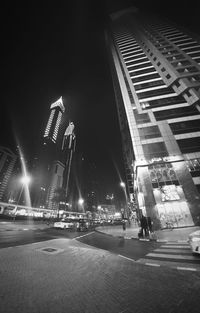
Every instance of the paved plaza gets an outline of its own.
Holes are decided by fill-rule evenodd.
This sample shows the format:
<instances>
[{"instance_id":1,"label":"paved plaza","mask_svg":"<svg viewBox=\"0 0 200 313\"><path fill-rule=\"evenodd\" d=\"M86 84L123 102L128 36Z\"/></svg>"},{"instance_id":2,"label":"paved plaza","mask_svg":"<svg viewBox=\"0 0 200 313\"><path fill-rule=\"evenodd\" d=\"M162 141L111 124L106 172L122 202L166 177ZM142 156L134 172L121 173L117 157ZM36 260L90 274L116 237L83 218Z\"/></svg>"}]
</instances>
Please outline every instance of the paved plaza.
<instances>
[{"instance_id":1,"label":"paved plaza","mask_svg":"<svg viewBox=\"0 0 200 313\"><path fill-rule=\"evenodd\" d=\"M1 261L0 300L1 312L6 313L69 313L106 313L173 312L199 312L200 306L199 300L200 296L200 272L179 272L175 270L148 267L112 253L83 244L77 241L64 238L1 249L0 254ZM192 311L188 310L192 304Z\"/></svg>"}]
</instances>

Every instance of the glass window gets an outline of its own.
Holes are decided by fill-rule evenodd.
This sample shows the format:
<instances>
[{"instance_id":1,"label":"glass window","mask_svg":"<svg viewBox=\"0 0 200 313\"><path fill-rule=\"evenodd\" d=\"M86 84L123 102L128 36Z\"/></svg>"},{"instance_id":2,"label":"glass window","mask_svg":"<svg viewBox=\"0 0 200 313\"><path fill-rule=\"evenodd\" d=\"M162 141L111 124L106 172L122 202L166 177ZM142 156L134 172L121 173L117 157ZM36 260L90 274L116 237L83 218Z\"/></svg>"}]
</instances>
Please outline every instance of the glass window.
<instances>
[{"instance_id":1,"label":"glass window","mask_svg":"<svg viewBox=\"0 0 200 313\"><path fill-rule=\"evenodd\" d=\"M174 135L175 134L180 134L184 133L195 132L200 131L200 119L196 120L186 121L183 122L170 124L170 127Z\"/></svg>"},{"instance_id":2,"label":"glass window","mask_svg":"<svg viewBox=\"0 0 200 313\"><path fill-rule=\"evenodd\" d=\"M176 184L177 186L179 183L176 174L171 164L155 164L152 166L148 166L149 173L153 188L157 188L159 186Z\"/></svg>"},{"instance_id":3,"label":"glass window","mask_svg":"<svg viewBox=\"0 0 200 313\"><path fill-rule=\"evenodd\" d=\"M154 73L152 74L139 77L131 77L131 79L133 83L140 82L147 80L154 79L154 78L158 78L160 77L158 73Z\"/></svg>"},{"instance_id":4,"label":"glass window","mask_svg":"<svg viewBox=\"0 0 200 313\"><path fill-rule=\"evenodd\" d=\"M142 124L150 122L150 119L148 113L140 113L140 114L136 111L138 110L135 110L133 111L136 121L137 124Z\"/></svg>"},{"instance_id":5,"label":"glass window","mask_svg":"<svg viewBox=\"0 0 200 313\"><path fill-rule=\"evenodd\" d=\"M175 96L171 97L165 98L154 100L150 100L147 102L140 102L141 106L144 107L154 108L157 107L166 106L175 104L184 103L185 101L185 99L181 96Z\"/></svg>"},{"instance_id":6,"label":"glass window","mask_svg":"<svg viewBox=\"0 0 200 313\"><path fill-rule=\"evenodd\" d=\"M140 136L141 140L149 139L150 138L154 138L161 137L161 134L159 130L158 126L152 126L150 127L140 128L138 129L139 131Z\"/></svg>"},{"instance_id":7,"label":"glass window","mask_svg":"<svg viewBox=\"0 0 200 313\"><path fill-rule=\"evenodd\" d=\"M144 144L142 145L145 156L148 159L156 158L161 157L167 156L168 155L166 147L164 143L165 142L157 142L159 143Z\"/></svg>"},{"instance_id":8,"label":"glass window","mask_svg":"<svg viewBox=\"0 0 200 313\"><path fill-rule=\"evenodd\" d=\"M154 112L154 115L157 121L168 119L176 118L186 116L190 116L199 114L199 111L195 108L197 107L192 106L188 106L188 107L177 108L168 110L165 110Z\"/></svg>"},{"instance_id":9,"label":"glass window","mask_svg":"<svg viewBox=\"0 0 200 313\"><path fill-rule=\"evenodd\" d=\"M193 138L189 138L185 139L177 140L177 142L182 153L189 153L196 152L200 151L200 137L197 137Z\"/></svg>"},{"instance_id":10,"label":"glass window","mask_svg":"<svg viewBox=\"0 0 200 313\"><path fill-rule=\"evenodd\" d=\"M139 99L143 99L145 98L152 97L160 95L164 95L169 94L174 92L172 88L170 87L166 88L162 88L153 90L151 90L144 92L138 93L137 95Z\"/></svg>"},{"instance_id":11,"label":"glass window","mask_svg":"<svg viewBox=\"0 0 200 313\"><path fill-rule=\"evenodd\" d=\"M152 87L165 85L163 81L161 80L155 80L157 81L148 82L139 84L134 86L135 90L138 90Z\"/></svg>"}]
</instances>

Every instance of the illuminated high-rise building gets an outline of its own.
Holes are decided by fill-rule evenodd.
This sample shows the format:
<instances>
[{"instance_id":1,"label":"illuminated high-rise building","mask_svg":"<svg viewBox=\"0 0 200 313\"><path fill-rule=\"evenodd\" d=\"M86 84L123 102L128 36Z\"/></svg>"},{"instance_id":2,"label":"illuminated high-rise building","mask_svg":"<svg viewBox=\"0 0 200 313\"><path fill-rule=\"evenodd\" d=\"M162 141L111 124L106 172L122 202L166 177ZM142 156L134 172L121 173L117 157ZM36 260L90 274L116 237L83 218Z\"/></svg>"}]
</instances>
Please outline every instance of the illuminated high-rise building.
<instances>
[{"instance_id":1,"label":"illuminated high-rise building","mask_svg":"<svg viewBox=\"0 0 200 313\"><path fill-rule=\"evenodd\" d=\"M143 214L152 218L155 228L163 228L169 220L176 227L196 225L200 223L200 38L195 34L166 20L140 12L135 8L127 9L110 15L110 25L106 33L106 39L110 58L110 62L122 140L127 178L127 188L131 198L136 200L139 215Z\"/></svg>"},{"instance_id":2,"label":"illuminated high-rise building","mask_svg":"<svg viewBox=\"0 0 200 313\"><path fill-rule=\"evenodd\" d=\"M8 201L8 186L14 170L14 168L16 164L18 156L9 149L4 147L0 147L0 200L7 201Z\"/></svg>"},{"instance_id":3,"label":"illuminated high-rise building","mask_svg":"<svg viewBox=\"0 0 200 313\"><path fill-rule=\"evenodd\" d=\"M45 143L46 142L50 140L54 143L56 143L58 137L59 129L61 124L62 116L65 111L65 106L64 108L62 97L60 97L57 101L51 104L50 109L50 115L47 124L44 134Z\"/></svg>"}]
</instances>

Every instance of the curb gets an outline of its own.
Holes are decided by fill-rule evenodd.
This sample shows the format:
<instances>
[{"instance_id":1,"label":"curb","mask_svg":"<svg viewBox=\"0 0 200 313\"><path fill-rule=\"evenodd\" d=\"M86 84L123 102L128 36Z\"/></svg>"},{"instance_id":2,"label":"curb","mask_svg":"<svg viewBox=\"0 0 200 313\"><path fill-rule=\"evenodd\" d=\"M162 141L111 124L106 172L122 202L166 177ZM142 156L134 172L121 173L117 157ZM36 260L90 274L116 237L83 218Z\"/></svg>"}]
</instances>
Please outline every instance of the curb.
<instances>
[{"instance_id":1,"label":"curb","mask_svg":"<svg viewBox=\"0 0 200 313\"><path fill-rule=\"evenodd\" d=\"M109 236L121 239L124 238L126 240L131 240L129 239L136 240L144 242L154 242L163 243L172 242L183 243L188 241L186 240L179 240L181 239L173 240L160 239L156 238L158 239L150 238L143 238L133 237L125 236L119 235L121 236L116 236L112 234L109 234L105 232L98 230L95 229L95 231L106 235Z\"/></svg>"}]
</instances>

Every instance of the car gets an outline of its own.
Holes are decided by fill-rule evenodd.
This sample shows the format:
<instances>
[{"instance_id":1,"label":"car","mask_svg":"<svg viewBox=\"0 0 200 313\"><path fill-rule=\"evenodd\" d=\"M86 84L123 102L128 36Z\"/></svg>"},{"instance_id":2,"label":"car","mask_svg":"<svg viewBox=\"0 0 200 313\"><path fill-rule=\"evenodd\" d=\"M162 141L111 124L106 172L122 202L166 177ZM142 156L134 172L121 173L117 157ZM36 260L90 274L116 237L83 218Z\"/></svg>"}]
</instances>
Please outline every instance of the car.
<instances>
[{"instance_id":1,"label":"car","mask_svg":"<svg viewBox=\"0 0 200 313\"><path fill-rule=\"evenodd\" d=\"M189 244L193 253L196 254L200 254L200 230L198 230L194 232L190 234L189 233L188 242Z\"/></svg>"},{"instance_id":2,"label":"car","mask_svg":"<svg viewBox=\"0 0 200 313\"><path fill-rule=\"evenodd\" d=\"M61 219L63 220L54 223L53 227L55 228L68 229L72 229L74 226L74 222L72 220L66 219Z\"/></svg>"},{"instance_id":3,"label":"car","mask_svg":"<svg viewBox=\"0 0 200 313\"><path fill-rule=\"evenodd\" d=\"M78 223L77 221L77 225L76 228L77 226L77 231L87 231L89 228L90 224L88 220L83 219L79 219Z\"/></svg>"}]
</instances>

